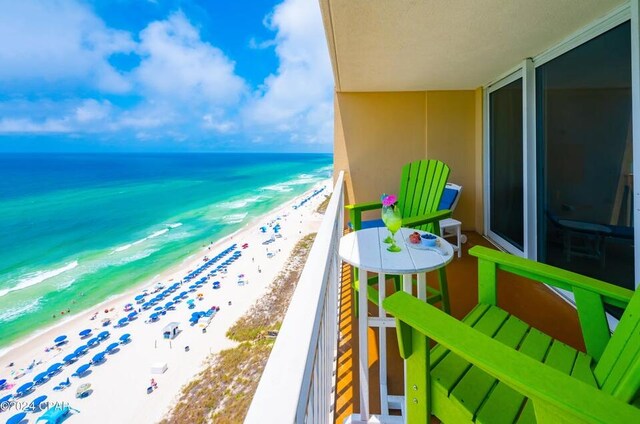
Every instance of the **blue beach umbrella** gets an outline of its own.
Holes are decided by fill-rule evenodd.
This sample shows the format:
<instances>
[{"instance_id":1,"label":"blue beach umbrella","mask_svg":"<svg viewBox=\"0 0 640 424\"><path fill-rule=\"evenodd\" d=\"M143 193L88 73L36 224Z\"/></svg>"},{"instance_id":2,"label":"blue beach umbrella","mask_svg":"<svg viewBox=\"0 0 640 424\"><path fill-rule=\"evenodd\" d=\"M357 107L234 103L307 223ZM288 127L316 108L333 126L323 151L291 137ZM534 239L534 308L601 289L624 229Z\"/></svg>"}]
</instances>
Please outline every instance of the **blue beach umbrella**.
<instances>
[{"instance_id":1,"label":"blue beach umbrella","mask_svg":"<svg viewBox=\"0 0 640 424\"><path fill-rule=\"evenodd\" d=\"M1 404L10 400L14 397L12 396L14 395L10 394L5 396L1 398L0 399L0 404Z\"/></svg>"},{"instance_id":2,"label":"blue beach umbrella","mask_svg":"<svg viewBox=\"0 0 640 424\"><path fill-rule=\"evenodd\" d=\"M81 331L80 331L79 335L82 337L86 337L90 335L92 331L91 329L85 329Z\"/></svg>"},{"instance_id":3,"label":"blue beach umbrella","mask_svg":"<svg viewBox=\"0 0 640 424\"><path fill-rule=\"evenodd\" d=\"M120 336L119 340L123 343L128 343L126 342L130 341L130 334L128 333L126 333L121 336Z\"/></svg>"},{"instance_id":4,"label":"blue beach umbrella","mask_svg":"<svg viewBox=\"0 0 640 424\"><path fill-rule=\"evenodd\" d=\"M175 303L170 301L165 304L165 308L167 308L167 309L172 307L174 304Z\"/></svg>"},{"instance_id":5,"label":"blue beach umbrella","mask_svg":"<svg viewBox=\"0 0 640 424\"><path fill-rule=\"evenodd\" d=\"M132 312L127 315L127 319L130 320L134 319L137 315L137 312L133 311L135 312Z\"/></svg>"},{"instance_id":6,"label":"blue beach umbrella","mask_svg":"<svg viewBox=\"0 0 640 424\"><path fill-rule=\"evenodd\" d=\"M128 321L128 318L125 317L118 320L118 325L121 326L125 325Z\"/></svg>"},{"instance_id":7,"label":"blue beach umbrella","mask_svg":"<svg viewBox=\"0 0 640 424\"><path fill-rule=\"evenodd\" d=\"M138 295L133 298L137 301L143 300L146 297L143 295Z\"/></svg>"},{"instance_id":8,"label":"blue beach umbrella","mask_svg":"<svg viewBox=\"0 0 640 424\"><path fill-rule=\"evenodd\" d=\"M33 387L35 385L31 382L29 382L16 389L16 393L19 395L24 395L28 393Z\"/></svg>"},{"instance_id":9,"label":"blue beach umbrella","mask_svg":"<svg viewBox=\"0 0 640 424\"><path fill-rule=\"evenodd\" d=\"M49 373L49 374L57 372L57 371L64 365L60 363L56 363L52 365L47 369L47 373Z\"/></svg>"},{"instance_id":10,"label":"blue beach umbrella","mask_svg":"<svg viewBox=\"0 0 640 424\"><path fill-rule=\"evenodd\" d=\"M74 375L78 376L78 377L82 375L87 371L88 371L91 366L91 364L87 363L88 364L81 365L76 371Z\"/></svg>"},{"instance_id":11,"label":"blue beach umbrella","mask_svg":"<svg viewBox=\"0 0 640 424\"><path fill-rule=\"evenodd\" d=\"M0 379L0 389L6 384L7 380L5 379Z\"/></svg>"},{"instance_id":12,"label":"blue beach umbrella","mask_svg":"<svg viewBox=\"0 0 640 424\"><path fill-rule=\"evenodd\" d=\"M103 340L107 339L110 335L109 331L104 331L100 333L99 332L98 337L97 335L98 339L102 341Z\"/></svg>"},{"instance_id":13,"label":"blue beach umbrella","mask_svg":"<svg viewBox=\"0 0 640 424\"><path fill-rule=\"evenodd\" d=\"M98 345L100 341L98 337L97 337L90 339L87 343L87 344L89 347L93 347Z\"/></svg>"},{"instance_id":14,"label":"blue beach umbrella","mask_svg":"<svg viewBox=\"0 0 640 424\"><path fill-rule=\"evenodd\" d=\"M91 362L94 364L96 364L101 362L104 360L105 354L106 353L102 352L97 354L93 357Z\"/></svg>"},{"instance_id":15,"label":"blue beach umbrella","mask_svg":"<svg viewBox=\"0 0 640 424\"><path fill-rule=\"evenodd\" d=\"M110 345L106 347L105 351L109 353L110 353L115 349L119 347L119 343L111 343Z\"/></svg>"},{"instance_id":16,"label":"blue beach umbrella","mask_svg":"<svg viewBox=\"0 0 640 424\"><path fill-rule=\"evenodd\" d=\"M77 354L73 353L64 357L63 361L67 364L69 364L77 360Z\"/></svg>"},{"instance_id":17,"label":"blue beach umbrella","mask_svg":"<svg viewBox=\"0 0 640 424\"><path fill-rule=\"evenodd\" d=\"M32 405L35 409L39 409L41 403L45 401L48 397L46 395L43 395L39 396L32 401Z\"/></svg>"},{"instance_id":18,"label":"blue beach umbrella","mask_svg":"<svg viewBox=\"0 0 640 424\"><path fill-rule=\"evenodd\" d=\"M150 319L153 321L157 320L158 319L158 315L157 313L153 313L150 315Z\"/></svg>"},{"instance_id":19,"label":"blue beach umbrella","mask_svg":"<svg viewBox=\"0 0 640 424\"><path fill-rule=\"evenodd\" d=\"M48 377L48 373L46 372L42 372L40 373L34 377L32 381L36 383L37 384L44 382Z\"/></svg>"},{"instance_id":20,"label":"blue beach umbrella","mask_svg":"<svg viewBox=\"0 0 640 424\"><path fill-rule=\"evenodd\" d=\"M16 414L10 418L5 422L8 424L18 424L22 422L26 416L26 414L25 412L21 412L17 414Z\"/></svg>"},{"instance_id":21,"label":"blue beach umbrella","mask_svg":"<svg viewBox=\"0 0 640 424\"><path fill-rule=\"evenodd\" d=\"M177 295L178 296L174 296L173 299L174 302L178 302L181 298L181 296Z\"/></svg>"},{"instance_id":22,"label":"blue beach umbrella","mask_svg":"<svg viewBox=\"0 0 640 424\"><path fill-rule=\"evenodd\" d=\"M162 311L164 308L160 306L157 307L153 309L156 311Z\"/></svg>"},{"instance_id":23,"label":"blue beach umbrella","mask_svg":"<svg viewBox=\"0 0 640 424\"><path fill-rule=\"evenodd\" d=\"M79 347L73 352L78 356L79 356L87 352L88 351L88 347L85 345L83 345Z\"/></svg>"},{"instance_id":24,"label":"blue beach umbrella","mask_svg":"<svg viewBox=\"0 0 640 424\"><path fill-rule=\"evenodd\" d=\"M67 336L65 335L61 335L54 339L54 343L59 344L63 342L67 339Z\"/></svg>"}]
</instances>

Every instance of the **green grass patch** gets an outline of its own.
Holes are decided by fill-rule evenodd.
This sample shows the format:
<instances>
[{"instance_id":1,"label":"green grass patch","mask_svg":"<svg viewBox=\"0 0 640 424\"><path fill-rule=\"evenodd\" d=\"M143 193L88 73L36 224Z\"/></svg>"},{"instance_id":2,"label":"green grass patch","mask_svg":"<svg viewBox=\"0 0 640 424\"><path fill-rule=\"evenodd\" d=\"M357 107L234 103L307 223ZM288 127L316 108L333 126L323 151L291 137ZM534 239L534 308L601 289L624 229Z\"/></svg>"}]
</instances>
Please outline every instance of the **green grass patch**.
<instances>
[{"instance_id":1,"label":"green grass patch","mask_svg":"<svg viewBox=\"0 0 640 424\"><path fill-rule=\"evenodd\" d=\"M209 423L222 424L243 422L272 348L274 339L267 337L267 331L278 331L283 319L316 235L311 233L299 241L294 248L283 270L270 285L267 294L256 302L227 332L227 338L240 342L238 346L220 352L207 358L205 369L199 373L195 379L183 387L181 394L176 404L161 422L163 424L183 424Z\"/></svg>"}]
</instances>

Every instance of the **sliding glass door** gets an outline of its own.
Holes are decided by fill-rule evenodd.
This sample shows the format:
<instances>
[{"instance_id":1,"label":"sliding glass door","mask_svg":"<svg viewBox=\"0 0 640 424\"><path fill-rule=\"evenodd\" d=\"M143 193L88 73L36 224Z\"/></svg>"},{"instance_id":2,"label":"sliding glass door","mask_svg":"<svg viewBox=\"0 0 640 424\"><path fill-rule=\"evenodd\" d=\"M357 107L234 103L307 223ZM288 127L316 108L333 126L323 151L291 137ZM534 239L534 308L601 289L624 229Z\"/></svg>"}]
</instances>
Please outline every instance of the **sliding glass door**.
<instances>
[{"instance_id":1,"label":"sliding glass door","mask_svg":"<svg viewBox=\"0 0 640 424\"><path fill-rule=\"evenodd\" d=\"M632 135L630 23L626 22L536 68L535 76L536 92L537 180L537 204L538 260L629 288L634 289L634 269L632 183Z\"/></svg>"},{"instance_id":2,"label":"sliding glass door","mask_svg":"<svg viewBox=\"0 0 640 424\"><path fill-rule=\"evenodd\" d=\"M514 75L489 89L488 101L489 117L489 176L488 193L489 197L488 224L489 235L504 248L516 254L522 254L524 249L523 184L523 97L522 93L523 81L519 75Z\"/></svg>"}]
</instances>

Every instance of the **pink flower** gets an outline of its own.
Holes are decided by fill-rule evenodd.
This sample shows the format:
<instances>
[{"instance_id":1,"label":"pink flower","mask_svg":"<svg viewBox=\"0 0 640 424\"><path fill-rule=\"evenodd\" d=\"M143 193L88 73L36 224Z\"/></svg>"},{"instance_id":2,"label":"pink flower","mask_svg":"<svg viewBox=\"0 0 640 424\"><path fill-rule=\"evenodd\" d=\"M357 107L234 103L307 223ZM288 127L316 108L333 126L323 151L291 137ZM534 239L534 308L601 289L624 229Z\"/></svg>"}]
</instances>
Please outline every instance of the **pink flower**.
<instances>
[{"instance_id":1,"label":"pink flower","mask_svg":"<svg viewBox=\"0 0 640 424\"><path fill-rule=\"evenodd\" d=\"M387 207L390 206L394 205L397 201L397 196L395 195L387 195L383 200L382 202L383 206Z\"/></svg>"}]
</instances>

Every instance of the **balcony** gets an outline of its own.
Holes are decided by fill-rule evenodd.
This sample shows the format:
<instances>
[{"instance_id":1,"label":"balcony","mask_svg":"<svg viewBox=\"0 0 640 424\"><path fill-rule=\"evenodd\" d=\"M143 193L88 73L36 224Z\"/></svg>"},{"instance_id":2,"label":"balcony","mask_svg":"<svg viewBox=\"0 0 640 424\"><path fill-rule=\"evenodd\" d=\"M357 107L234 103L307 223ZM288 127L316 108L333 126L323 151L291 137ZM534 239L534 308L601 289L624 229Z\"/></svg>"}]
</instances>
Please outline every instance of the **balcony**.
<instances>
[{"instance_id":1,"label":"balcony","mask_svg":"<svg viewBox=\"0 0 640 424\"><path fill-rule=\"evenodd\" d=\"M359 411L358 344L358 321L354 315L351 287L351 266L341 264L337 254L337 247L344 230L344 173L340 172L322 224L250 408L245 422L276 423L295 422L342 423L350 419ZM499 279L498 296L499 306L549 335L581 351L585 350L576 309L546 286L534 283L519 277L509 277L505 275ZM447 266L452 316L459 319L465 316L478 301L477 260L466 253L469 248L476 245L492 247L491 243L477 233L470 232L461 258L456 258ZM388 346L388 388L390 393L402 394L404 373L394 329L389 329ZM379 352L377 333L369 328L369 342L370 409L374 415L380 411L379 385L377 381ZM435 280L428 278L428 285L436 284ZM375 313L374 305L370 304L370 314Z\"/></svg>"}]
</instances>

